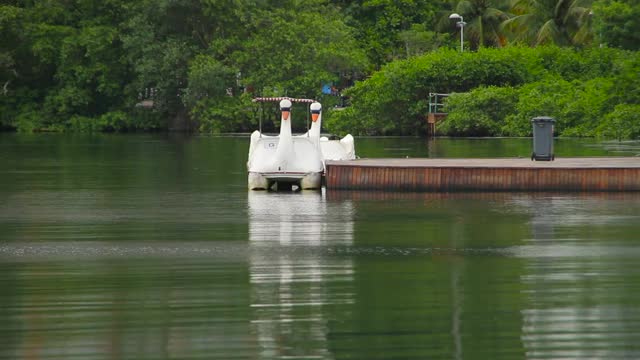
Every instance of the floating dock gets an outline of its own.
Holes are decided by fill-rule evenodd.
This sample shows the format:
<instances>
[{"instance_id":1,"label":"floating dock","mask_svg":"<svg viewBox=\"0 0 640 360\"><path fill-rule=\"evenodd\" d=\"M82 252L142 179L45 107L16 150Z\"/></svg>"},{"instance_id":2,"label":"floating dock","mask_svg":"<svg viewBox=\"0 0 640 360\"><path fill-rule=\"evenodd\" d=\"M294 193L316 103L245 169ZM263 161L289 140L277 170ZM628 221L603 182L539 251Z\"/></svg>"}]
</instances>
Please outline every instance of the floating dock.
<instances>
[{"instance_id":1,"label":"floating dock","mask_svg":"<svg viewBox=\"0 0 640 360\"><path fill-rule=\"evenodd\" d=\"M459 191L563 191L587 192L598 191L640 191L640 157L595 157L593 158L558 158L554 161L532 161L527 158L455 159L362 159L347 161L326 161L326 187L330 190L367 190L421 192L428 191L438 192Z\"/></svg>"}]
</instances>

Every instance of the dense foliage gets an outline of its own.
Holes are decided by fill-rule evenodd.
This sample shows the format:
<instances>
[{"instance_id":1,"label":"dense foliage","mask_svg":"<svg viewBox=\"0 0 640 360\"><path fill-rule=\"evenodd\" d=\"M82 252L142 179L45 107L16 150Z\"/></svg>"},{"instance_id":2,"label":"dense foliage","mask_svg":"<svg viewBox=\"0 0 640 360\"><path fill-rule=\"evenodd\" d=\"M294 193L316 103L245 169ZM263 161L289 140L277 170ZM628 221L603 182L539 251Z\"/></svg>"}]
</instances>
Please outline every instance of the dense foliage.
<instances>
[{"instance_id":1,"label":"dense foliage","mask_svg":"<svg viewBox=\"0 0 640 360\"><path fill-rule=\"evenodd\" d=\"M329 131L363 134L423 134L429 92L456 92L449 100L450 119L439 128L442 133L453 135L526 135L528 117L543 111L559 118L558 132L568 135L637 137L637 130L613 131L613 127L635 122L631 113L640 98L638 85L640 34L640 0L356 0L134 0L6 0L0 7L0 128L27 131L112 131L186 129L210 132L250 131L256 127L258 114L264 114L266 129L274 127L275 108L258 109L250 100L256 96L310 97L320 99L327 109L345 101L336 94L348 95L353 106L325 114ZM465 47L475 52L458 54L459 29L449 15L454 11L465 18ZM325 87L333 86L338 93L323 94ZM565 47L538 47L551 44Z\"/></svg>"},{"instance_id":2,"label":"dense foliage","mask_svg":"<svg viewBox=\"0 0 640 360\"><path fill-rule=\"evenodd\" d=\"M369 66L367 55L355 40L354 29L347 25L337 7L326 1L287 1L141 0L132 2L117 0L32 1L22 0L0 6L0 80L4 86L0 99L0 125L25 131L165 129L193 125L188 122L191 117L203 131L235 131L251 129L254 111L250 100L253 95L278 95L319 97L323 83L343 81L362 75Z\"/></svg>"},{"instance_id":3,"label":"dense foliage","mask_svg":"<svg viewBox=\"0 0 640 360\"><path fill-rule=\"evenodd\" d=\"M352 96L352 107L333 116L330 124L339 131L349 131L361 134L419 134L425 131L425 116L428 112L428 92L453 93L447 100L446 112L450 115L437 128L441 134L456 136L525 136L531 133L531 117L545 115L557 118L556 128L557 134L571 136L591 136L619 134L605 125L618 126L613 119L617 114L625 117L627 123L632 124L634 118L629 115L630 109L627 104L640 104L640 59L635 52L606 48L596 48L580 51L567 48L549 47L533 48L512 47L504 49L482 49L475 53L460 53L449 50L442 50L390 64L366 81L359 83L347 92ZM640 134L631 128L623 137L634 137Z\"/></svg>"}]
</instances>

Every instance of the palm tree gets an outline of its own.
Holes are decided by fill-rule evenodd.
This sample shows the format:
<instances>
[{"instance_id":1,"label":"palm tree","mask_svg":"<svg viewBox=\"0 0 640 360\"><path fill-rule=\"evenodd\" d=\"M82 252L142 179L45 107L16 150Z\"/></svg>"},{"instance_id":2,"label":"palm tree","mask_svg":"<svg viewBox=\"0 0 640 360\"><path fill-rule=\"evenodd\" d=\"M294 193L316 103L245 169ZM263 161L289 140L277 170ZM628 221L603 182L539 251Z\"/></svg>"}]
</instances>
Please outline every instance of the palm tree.
<instances>
[{"instance_id":1,"label":"palm tree","mask_svg":"<svg viewBox=\"0 0 640 360\"><path fill-rule=\"evenodd\" d=\"M590 7L593 0L512 0L511 9L513 16L502 23L503 27L510 32L514 41L525 43L532 46L552 43L561 46L571 46L584 45L591 40L590 24L591 20L591 12Z\"/></svg>"},{"instance_id":2,"label":"palm tree","mask_svg":"<svg viewBox=\"0 0 640 360\"><path fill-rule=\"evenodd\" d=\"M509 3L509 0L455 0L453 3L453 11L463 16L467 24L465 26L465 36L469 38L472 50L484 46L492 46L501 47L506 44L506 38L503 33L501 27L501 23L509 18L507 11ZM447 19L450 13L446 13L446 17L449 27L451 22Z\"/></svg>"}]
</instances>

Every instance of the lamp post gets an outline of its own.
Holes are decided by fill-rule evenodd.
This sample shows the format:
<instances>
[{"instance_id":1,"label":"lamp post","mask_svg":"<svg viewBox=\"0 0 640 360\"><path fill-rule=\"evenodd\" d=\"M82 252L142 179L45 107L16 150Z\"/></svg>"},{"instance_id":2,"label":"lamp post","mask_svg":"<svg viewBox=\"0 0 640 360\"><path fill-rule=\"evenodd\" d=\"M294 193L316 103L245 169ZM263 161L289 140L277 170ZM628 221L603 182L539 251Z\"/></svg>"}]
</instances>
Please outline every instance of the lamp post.
<instances>
[{"instance_id":1,"label":"lamp post","mask_svg":"<svg viewBox=\"0 0 640 360\"><path fill-rule=\"evenodd\" d=\"M460 29L461 30L460 35L460 51L463 52L464 31L464 27L466 24L463 20L462 16L456 13L454 13L449 16L449 19L459 19L459 20L456 24Z\"/></svg>"}]
</instances>

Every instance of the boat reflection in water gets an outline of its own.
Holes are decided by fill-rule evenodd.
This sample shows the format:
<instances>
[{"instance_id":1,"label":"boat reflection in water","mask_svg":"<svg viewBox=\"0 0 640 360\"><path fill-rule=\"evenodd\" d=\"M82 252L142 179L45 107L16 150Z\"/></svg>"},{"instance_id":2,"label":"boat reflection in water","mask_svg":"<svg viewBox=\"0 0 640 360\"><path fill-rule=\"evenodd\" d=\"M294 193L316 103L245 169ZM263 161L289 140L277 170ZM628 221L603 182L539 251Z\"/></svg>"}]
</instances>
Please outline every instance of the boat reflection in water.
<instances>
[{"instance_id":1,"label":"boat reflection in water","mask_svg":"<svg viewBox=\"0 0 640 360\"><path fill-rule=\"evenodd\" d=\"M252 328L256 333L261 358L331 358L327 336L330 322L350 311L354 300L352 258L331 255L337 249L351 245L353 241L353 206L351 201L329 202L323 193L274 193L248 192L249 215L250 261L249 267L251 288Z\"/></svg>"}]
</instances>

